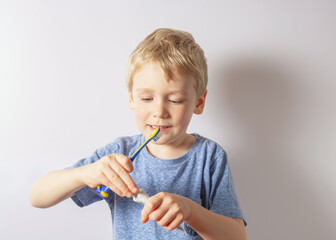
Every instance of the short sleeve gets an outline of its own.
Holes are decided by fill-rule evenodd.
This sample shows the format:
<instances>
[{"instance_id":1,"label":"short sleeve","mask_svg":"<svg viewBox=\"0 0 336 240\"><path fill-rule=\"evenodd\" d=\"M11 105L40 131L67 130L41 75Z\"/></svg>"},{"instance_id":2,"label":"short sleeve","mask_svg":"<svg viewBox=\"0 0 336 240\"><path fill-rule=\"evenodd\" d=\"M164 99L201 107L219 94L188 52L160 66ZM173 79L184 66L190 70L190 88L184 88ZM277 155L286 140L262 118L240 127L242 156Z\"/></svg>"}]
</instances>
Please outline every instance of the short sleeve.
<instances>
[{"instance_id":1,"label":"short sleeve","mask_svg":"<svg viewBox=\"0 0 336 240\"><path fill-rule=\"evenodd\" d=\"M245 226L246 224L245 218L240 207L238 199L235 190L232 176L228 162L226 153L224 152L222 155L221 153L212 164L210 168L210 176L211 186L210 191L209 202L210 210L214 212L228 217L235 218L240 218L244 220Z\"/></svg>"}]
</instances>

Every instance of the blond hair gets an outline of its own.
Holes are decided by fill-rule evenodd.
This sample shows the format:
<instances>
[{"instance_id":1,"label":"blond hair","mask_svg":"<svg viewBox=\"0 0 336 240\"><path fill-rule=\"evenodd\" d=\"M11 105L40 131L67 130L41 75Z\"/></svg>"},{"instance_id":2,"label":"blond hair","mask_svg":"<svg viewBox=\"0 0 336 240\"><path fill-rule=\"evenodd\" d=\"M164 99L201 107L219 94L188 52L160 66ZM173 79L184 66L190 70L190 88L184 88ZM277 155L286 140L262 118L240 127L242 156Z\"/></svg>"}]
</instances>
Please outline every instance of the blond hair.
<instances>
[{"instance_id":1,"label":"blond hair","mask_svg":"<svg viewBox=\"0 0 336 240\"><path fill-rule=\"evenodd\" d=\"M206 90L208 79L206 58L202 49L195 41L192 35L187 32L173 29L161 28L156 30L146 37L135 49L130 56L127 68L127 77L126 81L128 90L132 92L133 82L133 76L146 64L152 62L159 63L163 70L167 81L173 79L173 71L176 70L180 74L194 77L195 81L195 86L197 97L200 97Z\"/></svg>"}]
</instances>

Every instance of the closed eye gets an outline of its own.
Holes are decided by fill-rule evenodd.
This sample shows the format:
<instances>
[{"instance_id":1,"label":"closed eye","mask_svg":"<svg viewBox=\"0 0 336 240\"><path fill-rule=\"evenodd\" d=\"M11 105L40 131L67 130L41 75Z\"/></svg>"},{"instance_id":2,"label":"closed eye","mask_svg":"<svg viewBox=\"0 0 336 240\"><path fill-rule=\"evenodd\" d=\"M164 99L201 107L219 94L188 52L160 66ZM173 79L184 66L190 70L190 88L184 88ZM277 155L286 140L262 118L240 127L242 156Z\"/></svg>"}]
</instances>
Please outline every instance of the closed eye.
<instances>
[{"instance_id":1,"label":"closed eye","mask_svg":"<svg viewBox=\"0 0 336 240\"><path fill-rule=\"evenodd\" d=\"M141 100L147 102L153 100L153 98L141 98Z\"/></svg>"},{"instance_id":2,"label":"closed eye","mask_svg":"<svg viewBox=\"0 0 336 240\"><path fill-rule=\"evenodd\" d=\"M177 100L179 101L175 100L170 100L168 101L174 104L179 104L184 102L184 100Z\"/></svg>"}]
</instances>

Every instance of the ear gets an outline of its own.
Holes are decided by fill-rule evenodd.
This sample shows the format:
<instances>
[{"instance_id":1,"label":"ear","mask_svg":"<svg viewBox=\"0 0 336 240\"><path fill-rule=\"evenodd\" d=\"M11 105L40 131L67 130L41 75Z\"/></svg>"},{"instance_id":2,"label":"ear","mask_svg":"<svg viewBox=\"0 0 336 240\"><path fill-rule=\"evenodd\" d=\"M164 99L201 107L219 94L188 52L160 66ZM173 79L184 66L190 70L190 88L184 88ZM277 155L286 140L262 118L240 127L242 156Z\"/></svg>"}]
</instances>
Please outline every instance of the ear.
<instances>
[{"instance_id":1,"label":"ear","mask_svg":"<svg viewBox=\"0 0 336 240\"><path fill-rule=\"evenodd\" d=\"M131 110L134 110L135 106L134 108L134 100L131 92L129 90L128 95L129 93L129 101L128 105Z\"/></svg>"},{"instance_id":2,"label":"ear","mask_svg":"<svg viewBox=\"0 0 336 240\"><path fill-rule=\"evenodd\" d=\"M197 101L196 104L194 111L195 114L202 114L204 109L206 97L207 95L207 89L204 93L204 94L201 95Z\"/></svg>"}]
</instances>

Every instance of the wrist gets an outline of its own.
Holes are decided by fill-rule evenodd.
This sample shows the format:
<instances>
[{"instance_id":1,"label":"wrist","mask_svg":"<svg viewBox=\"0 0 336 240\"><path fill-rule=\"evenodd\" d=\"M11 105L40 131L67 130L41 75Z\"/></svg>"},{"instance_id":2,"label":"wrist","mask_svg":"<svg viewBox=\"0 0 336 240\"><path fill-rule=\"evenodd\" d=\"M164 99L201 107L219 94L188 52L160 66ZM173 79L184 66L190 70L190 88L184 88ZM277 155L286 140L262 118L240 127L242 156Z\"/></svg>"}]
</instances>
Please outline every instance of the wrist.
<instances>
[{"instance_id":1,"label":"wrist","mask_svg":"<svg viewBox=\"0 0 336 240\"><path fill-rule=\"evenodd\" d=\"M195 202L188 198L187 197L189 209L189 214L185 220L186 223L189 223L187 222L194 218L197 210L197 208L199 205Z\"/></svg>"},{"instance_id":2,"label":"wrist","mask_svg":"<svg viewBox=\"0 0 336 240\"><path fill-rule=\"evenodd\" d=\"M85 175L86 167L88 166L83 166L81 167L76 168L72 169L74 170L75 181L76 181L78 185L82 187L86 185L85 179Z\"/></svg>"}]
</instances>

